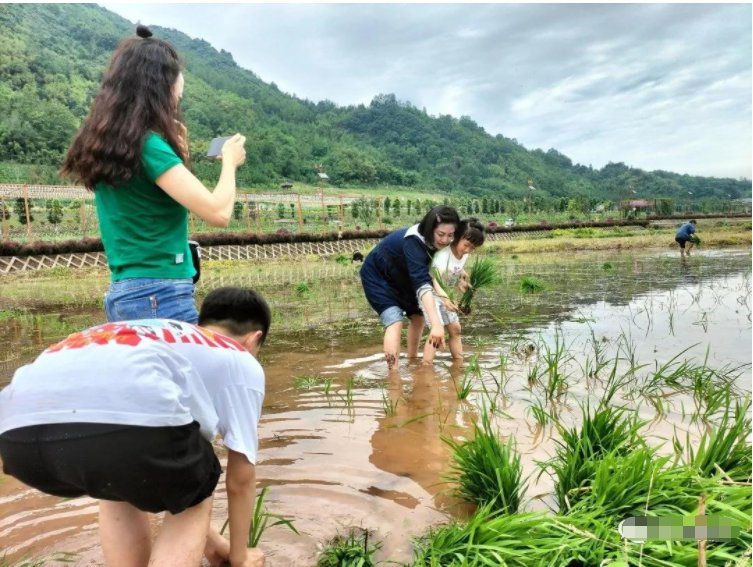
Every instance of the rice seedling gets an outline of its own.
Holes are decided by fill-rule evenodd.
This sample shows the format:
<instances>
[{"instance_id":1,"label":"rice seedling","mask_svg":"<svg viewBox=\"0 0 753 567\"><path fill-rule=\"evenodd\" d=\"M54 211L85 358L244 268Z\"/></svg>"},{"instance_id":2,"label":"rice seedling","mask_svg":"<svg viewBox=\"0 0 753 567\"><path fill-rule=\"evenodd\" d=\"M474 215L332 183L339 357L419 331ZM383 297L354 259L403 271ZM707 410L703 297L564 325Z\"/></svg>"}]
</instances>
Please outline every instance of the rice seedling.
<instances>
[{"instance_id":1,"label":"rice seedling","mask_svg":"<svg viewBox=\"0 0 753 567\"><path fill-rule=\"evenodd\" d=\"M735 482L750 482L753 464L751 460L751 448L747 438L751 430L751 420L749 416L751 407L751 399L749 395L741 402L736 400L734 408L724 414L719 424L704 433L694 451L690 436L686 434L684 462L700 475L708 477L721 472ZM676 453L682 446L679 440L675 436L673 443Z\"/></svg>"},{"instance_id":2,"label":"rice seedling","mask_svg":"<svg viewBox=\"0 0 753 567\"><path fill-rule=\"evenodd\" d=\"M489 346L494 342L491 338L477 335L470 338L468 342L469 345L475 348L483 348Z\"/></svg>"},{"instance_id":3,"label":"rice seedling","mask_svg":"<svg viewBox=\"0 0 753 567\"><path fill-rule=\"evenodd\" d=\"M568 354L563 340L558 331L555 335L555 343L551 348L549 344L545 343L542 356L545 366L543 373L548 379L544 387L545 401L550 402L559 401L568 389L568 375L564 373L563 367L568 361L572 360L572 356Z\"/></svg>"},{"instance_id":4,"label":"rice seedling","mask_svg":"<svg viewBox=\"0 0 753 567\"><path fill-rule=\"evenodd\" d=\"M546 289L545 285L542 281L537 278L533 276L525 276L520 280L519 288L522 293L528 293L530 294L540 292Z\"/></svg>"},{"instance_id":5,"label":"rice seedling","mask_svg":"<svg viewBox=\"0 0 753 567\"><path fill-rule=\"evenodd\" d=\"M573 532L555 528L553 517L539 512L508 514L493 513L491 504L479 508L467 522L454 522L431 530L424 536L414 541L414 554L413 567L513 566L518 567L543 565L556 566L571 565L569 559L574 549L580 548L587 539ZM582 565L599 565L595 563L578 563Z\"/></svg>"},{"instance_id":6,"label":"rice seedling","mask_svg":"<svg viewBox=\"0 0 753 567\"><path fill-rule=\"evenodd\" d=\"M626 410L609 406L592 411L587 404L581 407L582 420L580 429L568 429L559 421L555 421L555 425L562 439L556 441L555 457L544 463L540 463L543 472L549 470L555 479L555 493L561 513L567 512L584 496L584 489L592 480L597 462L606 455L613 452L618 456L627 453L645 444L638 433L643 424L634 413L628 413Z\"/></svg>"},{"instance_id":7,"label":"rice seedling","mask_svg":"<svg viewBox=\"0 0 753 567\"><path fill-rule=\"evenodd\" d=\"M311 287L307 281L301 281L294 286L294 290L297 297L301 298L309 295L311 291Z\"/></svg>"},{"instance_id":8,"label":"rice seedling","mask_svg":"<svg viewBox=\"0 0 753 567\"><path fill-rule=\"evenodd\" d=\"M500 352L499 355L499 365L494 369L499 371L499 381L495 381L498 387L498 391L500 392L504 390L507 379L507 371L509 360L507 356Z\"/></svg>"},{"instance_id":9,"label":"rice seedling","mask_svg":"<svg viewBox=\"0 0 753 567\"><path fill-rule=\"evenodd\" d=\"M708 425L716 415L725 412L731 407L732 391L732 384L727 384L718 388L712 383L705 383L694 388L693 397L695 409L691 419L691 423L698 421Z\"/></svg>"},{"instance_id":10,"label":"rice seedling","mask_svg":"<svg viewBox=\"0 0 753 567\"><path fill-rule=\"evenodd\" d=\"M533 386L539 383L539 378L541 374L539 368L538 364L533 364L527 371L527 384L529 389L533 388Z\"/></svg>"},{"instance_id":11,"label":"rice seedling","mask_svg":"<svg viewBox=\"0 0 753 567\"><path fill-rule=\"evenodd\" d=\"M483 258L477 257L468 271L468 287L463 293L458 303L458 307L462 313L467 314L471 312L471 303L476 292L480 289L494 285L500 282L501 279L494 261L488 258Z\"/></svg>"},{"instance_id":12,"label":"rice seedling","mask_svg":"<svg viewBox=\"0 0 753 567\"><path fill-rule=\"evenodd\" d=\"M331 378L325 378L318 374L313 375L302 375L293 377L293 384L296 389L301 390L309 390L332 382Z\"/></svg>"},{"instance_id":13,"label":"rice seedling","mask_svg":"<svg viewBox=\"0 0 753 567\"><path fill-rule=\"evenodd\" d=\"M324 547L316 563L316 567L372 567L376 565L373 555L382 547L382 542L369 543L370 532L362 528L351 528L345 536L337 535Z\"/></svg>"},{"instance_id":14,"label":"rice seedling","mask_svg":"<svg viewBox=\"0 0 753 567\"><path fill-rule=\"evenodd\" d=\"M264 500L269 487L265 486L256 497L251 524L249 530L247 542L247 547L257 547L264 532L269 528L279 525L283 525L292 531L297 535L300 535L294 525L293 520L289 519L277 514L267 512L264 504ZM229 517L224 523L220 531L222 535L229 524ZM268 521L275 520L270 524Z\"/></svg>"},{"instance_id":15,"label":"rice seedling","mask_svg":"<svg viewBox=\"0 0 753 567\"><path fill-rule=\"evenodd\" d=\"M610 271L614 269L614 267L612 264L608 262L604 262L602 265L602 269L605 271Z\"/></svg>"},{"instance_id":16,"label":"rice seedling","mask_svg":"<svg viewBox=\"0 0 753 567\"><path fill-rule=\"evenodd\" d=\"M452 379L458 400L466 400L472 391L473 389L473 380L470 372L465 371L459 383L453 375Z\"/></svg>"},{"instance_id":17,"label":"rice seedling","mask_svg":"<svg viewBox=\"0 0 753 567\"><path fill-rule=\"evenodd\" d=\"M453 493L458 497L481 506L489 505L491 510L508 514L517 512L526 487L522 479L522 467L520 455L516 452L514 440L511 436L506 443L502 443L491 427L488 413L484 410L481 414L481 427L474 423L474 439L463 442L457 442L450 438L442 438L453 451L452 458L451 471L446 478L457 485Z\"/></svg>"},{"instance_id":18,"label":"rice seedling","mask_svg":"<svg viewBox=\"0 0 753 567\"><path fill-rule=\"evenodd\" d=\"M591 327L589 341L593 354L593 364L584 369L584 374L589 378L598 378L600 372L608 365L606 349L602 340L597 339L592 328Z\"/></svg>"},{"instance_id":19,"label":"rice seedling","mask_svg":"<svg viewBox=\"0 0 753 567\"><path fill-rule=\"evenodd\" d=\"M535 446L540 436L543 441L543 435L546 430L547 425L553 422L553 421L556 416L556 412L553 409L551 413L546 411L545 406L540 400L536 399L533 405L528 406L526 412L533 420L535 424L535 428L532 431L529 425L529 429L534 436L533 443Z\"/></svg>"},{"instance_id":20,"label":"rice seedling","mask_svg":"<svg viewBox=\"0 0 753 567\"><path fill-rule=\"evenodd\" d=\"M353 410L354 406L353 391L354 385L354 377L352 376L346 380L345 387L345 391L342 395L338 389L337 393L338 397L342 400L346 408L350 414Z\"/></svg>"},{"instance_id":21,"label":"rice seedling","mask_svg":"<svg viewBox=\"0 0 753 567\"><path fill-rule=\"evenodd\" d=\"M387 417L393 417L396 413L400 398L398 398L393 401L390 397L387 392L383 390L382 393L382 405L384 410Z\"/></svg>"}]
</instances>

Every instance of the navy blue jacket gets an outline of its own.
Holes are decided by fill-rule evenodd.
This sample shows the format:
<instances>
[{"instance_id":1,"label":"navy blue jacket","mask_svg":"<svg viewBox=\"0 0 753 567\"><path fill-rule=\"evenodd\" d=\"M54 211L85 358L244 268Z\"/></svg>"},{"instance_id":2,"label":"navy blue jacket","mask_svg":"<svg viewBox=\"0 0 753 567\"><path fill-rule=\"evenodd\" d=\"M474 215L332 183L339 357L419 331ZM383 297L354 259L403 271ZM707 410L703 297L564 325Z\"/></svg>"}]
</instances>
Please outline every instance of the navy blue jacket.
<instances>
[{"instance_id":1,"label":"navy blue jacket","mask_svg":"<svg viewBox=\"0 0 753 567\"><path fill-rule=\"evenodd\" d=\"M431 261L435 251L431 249L416 235L405 236L409 228L403 228L390 233L368 254L361 269L361 276L367 298L374 309L379 313L388 307L395 305L405 310L409 315L419 312L416 292L424 285L432 286L432 279L430 271Z\"/></svg>"}]
</instances>

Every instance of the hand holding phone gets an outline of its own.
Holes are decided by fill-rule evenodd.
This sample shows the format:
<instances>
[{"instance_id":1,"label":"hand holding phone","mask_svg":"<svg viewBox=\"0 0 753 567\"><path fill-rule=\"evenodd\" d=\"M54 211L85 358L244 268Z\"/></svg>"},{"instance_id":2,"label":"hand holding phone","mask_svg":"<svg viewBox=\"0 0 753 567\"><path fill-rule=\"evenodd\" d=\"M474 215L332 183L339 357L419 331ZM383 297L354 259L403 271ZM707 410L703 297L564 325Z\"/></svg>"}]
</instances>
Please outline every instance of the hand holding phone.
<instances>
[{"instance_id":1,"label":"hand holding phone","mask_svg":"<svg viewBox=\"0 0 753 567\"><path fill-rule=\"evenodd\" d=\"M213 139L210 145L210 152L216 149L215 157L223 160L223 163L238 167L244 163L246 158L246 153L244 147L246 138L240 134L236 134L232 136ZM213 144L219 147L214 149Z\"/></svg>"},{"instance_id":2,"label":"hand holding phone","mask_svg":"<svg viewBox=\"0 0 753 567\"><path fill-rule=\"evenodd\" d=\"M207 157L219 158L221 154L222 148L227 140L231 139L233 136L227 136L223 137L217 137L211 140L208 149L207 153Z\"/></svg>"}]
</instances>

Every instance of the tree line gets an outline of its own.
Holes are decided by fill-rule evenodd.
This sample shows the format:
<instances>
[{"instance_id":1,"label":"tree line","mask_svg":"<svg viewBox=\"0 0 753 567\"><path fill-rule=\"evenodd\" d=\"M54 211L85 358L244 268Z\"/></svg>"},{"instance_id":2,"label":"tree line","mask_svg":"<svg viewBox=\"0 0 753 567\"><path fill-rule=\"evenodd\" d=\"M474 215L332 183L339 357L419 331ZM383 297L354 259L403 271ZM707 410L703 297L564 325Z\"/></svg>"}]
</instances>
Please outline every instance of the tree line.
<instances>
[{"instance_id":1,"label":"tree line","mask_svg":"<svg viewBox=\"0 0 753 567\"><path fill-rule=\"evenodd\" d=\"M229 52L218 51L202 39L192 39L179 31L153 27L154 34L173 43L185 59L186 87L183 108L189 130L193 170L204 182L213 183L219 175L215 164L202 158L210 138L238 131L247 135L247 165L238 171L239 187L276 187L283 179L316 184L316 164L326 171L334 186L375 187L386 186L436 191L460 197L522 203L523 207L569 207L591 208L597 202L627 200L637 194L643 198L693 201L701 199L729 200L750 195L750 181L684 175L663 171L648 172L620 163L611 163L600 169L574 163L554 148L529 150L512 138L489 134L469 117L434 116L391 94L377 94L370 104L340 107L329 101L314 102L289 95L237 65ZM4 4L0 6L0 106L6 111L0 114L0 182L62 183L55 173L72 138L88 110L109 57L120 40L134 34L134 25L95 4Z\"/></svg>"}]
</instances>

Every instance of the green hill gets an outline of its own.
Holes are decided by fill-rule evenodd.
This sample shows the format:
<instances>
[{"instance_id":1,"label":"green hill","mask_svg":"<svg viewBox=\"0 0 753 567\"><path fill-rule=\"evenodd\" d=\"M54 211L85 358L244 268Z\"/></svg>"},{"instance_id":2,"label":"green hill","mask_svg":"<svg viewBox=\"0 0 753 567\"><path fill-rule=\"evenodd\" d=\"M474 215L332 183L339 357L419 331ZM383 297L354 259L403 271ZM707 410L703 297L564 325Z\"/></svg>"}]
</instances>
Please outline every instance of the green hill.
<instances>
[{"instance_id":1,"label":"green hill","mask_svg":"<svg viewBox=\"0 0 753 567\"><path fill-rule=\"evenodd\" d=\"M750 195L750 181L690 176L661 171L647 172L616 162L598 170L576 164L556 150L528 150L512 138L490 135L469 117L433 116L390 94L378 94L369 105L340 107L329 101L310 102L285 94L273 84L264 83L252 72L239 67L228 52L216 50L204 40L190 38L179 31L152 26L154 33L174 44L186 61L186 88L183 106L191 138L192 155L201 156L210 138L238 131L247 135L247 165L239 171L239 185L246 187L275 187L284 179L315 184L314 164L321 163L334 185L354 187L389 187L516 200L528 196L528 179L536 185L535 199L542 205L562 204L573 198L591 206L595 201L632 197L631 189L648 198L691 199L740 197ZM88 108L110 54L121 39L134 34L134 24L93 4L0 4L0 108L0 182L32 181L57 183L54 172ZM213 180L217 171L199 156L191 166L202 179Z\"/></svg>"}]
</instances>

